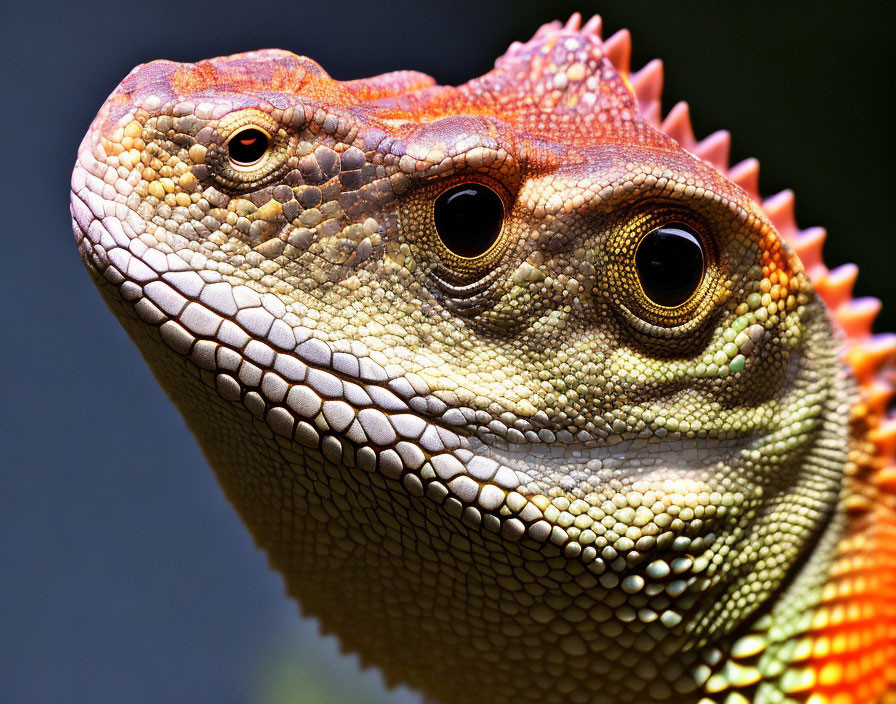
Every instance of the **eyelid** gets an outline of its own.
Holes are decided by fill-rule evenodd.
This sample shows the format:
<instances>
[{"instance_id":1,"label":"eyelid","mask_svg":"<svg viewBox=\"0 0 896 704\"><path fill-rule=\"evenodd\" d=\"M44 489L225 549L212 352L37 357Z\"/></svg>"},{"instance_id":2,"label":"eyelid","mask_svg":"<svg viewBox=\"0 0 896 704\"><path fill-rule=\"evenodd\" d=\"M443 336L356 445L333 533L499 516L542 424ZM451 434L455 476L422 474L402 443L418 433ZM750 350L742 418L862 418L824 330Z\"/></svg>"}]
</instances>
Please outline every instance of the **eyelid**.
<instances>
[{"instance_id":1,"label":"eyelid","mask_svg":"<svg viewBox=\"0 0 896 704\"><path fill-rule=\"evenodd\" d=\"M272 139L272 135L263 127L252 123L241 126L235 130L228 136L224 143L226 147L230 142L241 134L252 129L262 132L270 141Z\"/></svg>"},{"instance_id":2,"label":"eyelid","mask_svg":"<svg viewBox=\"0 0 896 704\"><path fill-rule=\"evenodd\" d=\"M690 334L695 330L702 327L704 323L704 317L700 316L689 319L682 323L676 325L666 326L658 325L645 320L631 311L625 304L620 303L618 306L622 315L626 322L639 332L654 338L679 338Z\"/></svg>"},{"instance_id":3,"label":"eyelid","mask_svg":"<svg viewBox=\"0 0 896 704\"><path fill-rule=\"evenodd\" d=\"M433 184L427 184L429 216L435 238L434 243L439 259L436 269L440 278L445 281L468 282L481 279L496 267L508 249L512 241L512 237L508 229L508 220L515 203L515 196L505 183L486 171L478 170L464 170ZM469 258L453 253L442 241L435 229L434 219L436 202L441 195L458 186L474 183L483 186L494 192L501 200L503 207L503 221L498 236L487 251L475 257Z\"/></svg>"},{"instance_id":4,"label":"eyelid","mask_svg":"<svg viewBox=\"0 0 896 704\"><path fill-rule=\"evenodd\" d=\"M724 267L720 266L720 252L713 221L698 213L673 203L653 202L620 215L610 229L609 237L605 244L608 260L600 277L598 287L621 321L640 338L648 341L667 340L684 340L704 329L717 311L720 300L719 296L724 295ZM636 269L635 258L640 243L651 233L671 225L685 225L699 240L703 247L704 268L700 282L691 297L676 307L664 307L651 300L644 291Z\"/></svg>"},{"instance_id":5,"label":"eyelid","mask_svg":"<svg viewBox=\"0 0 896 704\"><path fill-rule=\"evenodd\" d=\"M223 116L218 123L212 127L218 135L216 142L210 149L211 155L205 162L209 166L211 178L221 187L234 192L241 193L261 188L282 175L287 167L289 156L293 152L297 136L277 122L269 115L255 108L249 108L236 111ZM264 134L268 141L267 148L260 158L252 162L241 162L230 158L229 146L234 138L247 129L255 129Z\"/></svg>"}]
</instances>

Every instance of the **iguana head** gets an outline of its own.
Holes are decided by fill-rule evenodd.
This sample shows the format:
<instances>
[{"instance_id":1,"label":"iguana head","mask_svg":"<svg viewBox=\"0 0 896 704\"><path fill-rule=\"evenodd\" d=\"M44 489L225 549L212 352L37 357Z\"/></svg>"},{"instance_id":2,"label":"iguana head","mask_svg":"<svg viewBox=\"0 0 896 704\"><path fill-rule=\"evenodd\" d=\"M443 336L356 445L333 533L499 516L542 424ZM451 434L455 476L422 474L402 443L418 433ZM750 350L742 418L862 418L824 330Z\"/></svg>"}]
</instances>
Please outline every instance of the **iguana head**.
<instances>
[{"instance_id":1,"label":"iguana head","mask_svg":"<svg viewBox=\"0 0 896 704\"><path fill-rule=\"evenodd\" d=\"M490 73L455 89L410 71L350 82L332 81L314 61L279 51L262 51L192 64L157 62L137 67L112 94L82 144L72 183L73 222L83 257L197 435L229 494L306 607L391 675L438 693L455 691L406 663L405 649L426 646L428 609L391 603L384 590L463 594L452 613L458 636L446 646L464 666L463 638L494 633L536 673L550 672L550 649L557 645L569 662L618 661L672 642L673 648L703 646L734 630L787 581L829 520L846 462L847 430L835 417L849 398L831 326L802 266L750 195L658 128L637 95L620 42L607 48L591 24L542 30L528 44L515 44ZM394 654L378 652L335 613L322 584L346 594L380 594L389 625L378 625ZM347 563L358 551L382 556L359 577ZM657 677L613 684L621 701ZM695 688L687 672L666 677L680 692ZM309 577L310 564L333 579Z\"/></svg>"}]
</instances>

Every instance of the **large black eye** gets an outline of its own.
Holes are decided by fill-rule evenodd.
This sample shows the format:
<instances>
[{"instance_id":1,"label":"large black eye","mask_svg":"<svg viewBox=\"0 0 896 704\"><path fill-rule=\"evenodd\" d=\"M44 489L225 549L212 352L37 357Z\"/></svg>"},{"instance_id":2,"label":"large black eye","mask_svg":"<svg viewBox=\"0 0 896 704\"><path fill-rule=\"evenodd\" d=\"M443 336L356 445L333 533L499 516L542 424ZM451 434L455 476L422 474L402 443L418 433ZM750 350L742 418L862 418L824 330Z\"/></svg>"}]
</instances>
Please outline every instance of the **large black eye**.
<instances>
[{"instance_id":1,"label":"large black eye","mask_svg":"<svg viewBox=\"0 0 896 704\"><path fill-rule=\"evenodd\" d=\"M269 144L269 136L259 129L253 127L249 127L239 131L231 137L227 143L229 158L236 166L249 166L259 161L266 154Z\"/></svg>"},{"instance_id":2,"label":"large black eye","mask_svg":"<svg viewBox=\"0 0 896 704\"><path fill-rule=\"evenodd\" d=\"M488 251L500 234L504 211L502 199L493 190L479 183L465 183L449 189L437 198L434 205L434 213L435 225L439 236L445 247L459 257L474 258Z\"/></svg>"},{"instance_id":3,"label":"large black eye","mask_svg":"<svg viewBox=\"0 0 896 704\"><path fill-rule=\"evenodd\" d=\"M644 293L652 302L660 306L672 308L685 303L698 289L704 275L704 248L698 235L686 225L674 223L649 232L641 241L636 252L636 263L637 273Z\"/></svg>"}]
</instances>

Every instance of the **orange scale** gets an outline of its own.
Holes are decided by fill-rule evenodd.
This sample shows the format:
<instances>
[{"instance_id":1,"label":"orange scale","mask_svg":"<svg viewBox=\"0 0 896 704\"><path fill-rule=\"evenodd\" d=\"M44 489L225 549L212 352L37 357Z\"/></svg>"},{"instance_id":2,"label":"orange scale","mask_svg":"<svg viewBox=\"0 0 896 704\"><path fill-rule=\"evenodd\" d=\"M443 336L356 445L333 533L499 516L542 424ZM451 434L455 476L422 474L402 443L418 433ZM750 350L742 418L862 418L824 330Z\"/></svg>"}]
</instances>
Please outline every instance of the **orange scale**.
<instances>
[{"instance_id":1,"label":"orange scale","mask_svg":"<svg viewBox=\"0 0 896 704\"><path fill-rule=\"evenodd\" d=\"M615 33L604 42L604 50L607 57L619 73L626 75L630 72L631 44L631 37L630 32L626 29L621 29Z\"/></svg>"},{"instance_id":2,"label":"orange scale","mask_svg":"<svg viewBox=\"0 0 896 704\"><path fill-rule=\"evenodd\" d=\"M855 699L848 693L844 692L840 692L833 695L833 696L830 700L830 704L855 704Z\"/></svg>"},{"instance_id":3,"label":"orange scale","mask_svg":"<svg viewBox=\"0 0 896 704\"><path fill-rule=\"evenodd\" d=\"M833 310L851 298L852 291L858 272L857 266L851 264L846 264L829 271L827 275L823 280L816 283L816 289L824 302Z\"/></svg>"},{"instance_id":4,"label":"orange scale","mask_svg":"<svg viewBox=\"0 0 896 704\"><path fill-rule=\"evenodd\" d=\"M730 145L731 140L730 133L724 130L719 130L705 138L696 144L693 151L699 157L724 173L727 168L729 163Z\"/></svg>"},{"instance_id":5,"label":"orange scale","mask_svg":"<svg viewBox=\"0 0 896 704\"><path fill-rule=\"evenodd\" d=\"M834 317L847 335L851 338L862 338L871 334L873 323L880 310L881 306L879 299L866 297L844 301L834 312Z\"/></svg>"},{"instance_id":6,"label":"orange scale","mask_svg":"<svg viewBox=\"0 0 896 704\"><path fill-rule=\"evenodd\" d=\"M823 264L822 257L822 248L827 235L826 229L822 227L810 227L800 231L797 240L794 245L794 249L806 267Z\"/></svg>"},{"instance_id":7,"label":"orange scale","mask_svg":"<svg viewBox=\"0 0 896 704\"><path fill-rule=\"evenodd\" d=\"M689 108L686 102L681 101L674 106L669 112L661 125L661 130L678 142L684 148L690 150L696 145L696 140L694 136L689 114Z\"/></svg>"},{"instance_id":8,"label":"orange scale","mask_svg":"<svg viewBox=\"0 0 896 704\"><path fill-rule=\"evenodd\" d=\"M749 196L755 200L759 200L759 188L758 184L759 176L759 162L754 158L748 158L731 167L726 174L727 178L746 191Z\"/></svg>"},{"instance_id":9,"label":"orange scale","mask_svg":"<svg viewBox=\"0 0 896 704\"><path fill-rule=\"evenodd\" d=\"M896 357L896 335L887 334L873 336L854 345L847 350L845 357L852 368L858 380L864 385L872 381L871 376L879 370L884 364L891 365Z\"/></svg>"},{"instance_id":10,"label":"orange scale","mask_svg":"<svg viewBox=\"0 0 896 704\"><path fill-rule=\"evenodd\" d=\"M883 468L876 473L874 484L882 491L896 494L896 465L890 465Z\"/></svg>"},{"instance_id":11,"label":"orange scale","mask_svg":"<svg viewBox=\"0 0 896 704\"><path fill-rule=\"evenodd\" d=\"M794 214L794 193L788 189L776 194L762 201L762 208L774 225L781 237L789 244L796 241L798 232Z\"/></svg>"}]
</instances>

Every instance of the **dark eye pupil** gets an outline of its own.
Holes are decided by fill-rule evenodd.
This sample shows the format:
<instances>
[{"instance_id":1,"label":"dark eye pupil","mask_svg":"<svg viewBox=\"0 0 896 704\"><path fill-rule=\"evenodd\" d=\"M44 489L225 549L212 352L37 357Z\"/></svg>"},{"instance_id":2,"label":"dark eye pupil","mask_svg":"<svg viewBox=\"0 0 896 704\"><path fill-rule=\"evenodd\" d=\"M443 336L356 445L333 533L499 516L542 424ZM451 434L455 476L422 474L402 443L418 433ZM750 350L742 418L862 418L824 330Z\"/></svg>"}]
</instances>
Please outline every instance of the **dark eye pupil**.
<instances>
[{"instance_id":1,"label":"dark eye pupil","mask_svg":"<svg viewBox=\"0 0 896 704\"><path fill-rule=\"evenodd\" d=\"M252 164L262 158L268 149L268 136L259 129L249 128L239 132L230 139L227 145L230 159L237 164L244 165Z\"/></svg>"},{"instance_id":2,"label":"dark eye pupil","mask_svg":"<svg viewBox=\"0 0 896 704\"><path fill-rule=\"evenodd\" d=\"M500 234L504 212L502 200L493 190L479 183L466 183L447 190L436 199L434 206L435 225L439 236L444 245L457 256L469 258L477 257L489 250Z\"/></svg>"},{"instance_id":3,"label":"dark eye pupil","mask_svg":"<svg viewBox=\"0 0 896 704\"><path fill-rule=\"evenodd\" d=\"M636 266L641 285L646 296L655 304L666 307L676 307L684 303L695 293L701 282L704 271L704 251L700 238L689 227L679 224L673 224L650 232L641 241L636 252Z\"/></svg>"}]
</instances>

